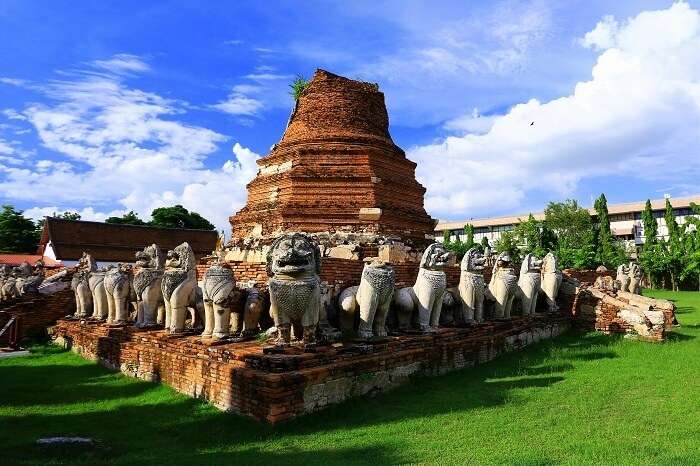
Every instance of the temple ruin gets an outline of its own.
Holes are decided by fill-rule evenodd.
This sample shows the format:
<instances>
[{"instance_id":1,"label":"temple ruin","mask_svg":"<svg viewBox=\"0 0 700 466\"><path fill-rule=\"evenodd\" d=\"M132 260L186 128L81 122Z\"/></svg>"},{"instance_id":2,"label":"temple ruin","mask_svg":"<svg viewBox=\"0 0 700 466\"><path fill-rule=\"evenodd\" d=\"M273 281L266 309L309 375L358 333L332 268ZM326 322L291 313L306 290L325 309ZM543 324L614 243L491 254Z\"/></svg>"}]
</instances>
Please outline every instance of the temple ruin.
<instances>
[{"instance_id":1,"label":"temple ruin","mask_svg":"<svg viewBox=\"0 0 700 466\"><path fill-rule=\"evenodd\" d=\"M384 98L377 86L318 70L297 101L283 137L259 163L260 170L248 187L248 204L230 219L234 238L226 247L218 240L214 251L202 258L188 241L141 245L130 260L100 268L89 250L83 251L76 265L38 287L30 266L0 269L0 297L8 307L0 311L0 325L15 329L15 340L21 328L40 327L64 315L50 331L54 340L86 357L140 379L164 382L180 392L204 399L220 408L272 423L290 419L354 397L385 391L409 382L410 377L436 375L489 361L496 356L560 334L574 327L628 335L651 341L663 341L675 318L673 303L639 297L642 272L635 264L620 269L616 279L559 270L554 253L540 259L529 253L520 266L506 253L486 257L475 246L457 264L453 254L431 238L434 222L423 207L424 188L415 180L415 166L391 140Z\"/></svg>"},{"instance_id":2,"label":"temple ruin","mask_svg":"<svg viewBox=\"0 0 700 466\"><path fill-rule=\"evenodd\" d=\"M248 200L246 206L230 218L234 242L250 244L253 239L268 245L277 236L285 232L330 233L351 234L355 238L379 236L421 248L430 243L436 221L426 213L423 203L425 188L415 180L416 164L406 158L404 151L393 142L389 133L389 122L383 94L376 84L352 80L318 69L297 101L282 139L274 145L268 155L258 160L259 170L255 179L248 184Z\"/></svg>"}]
</instances>

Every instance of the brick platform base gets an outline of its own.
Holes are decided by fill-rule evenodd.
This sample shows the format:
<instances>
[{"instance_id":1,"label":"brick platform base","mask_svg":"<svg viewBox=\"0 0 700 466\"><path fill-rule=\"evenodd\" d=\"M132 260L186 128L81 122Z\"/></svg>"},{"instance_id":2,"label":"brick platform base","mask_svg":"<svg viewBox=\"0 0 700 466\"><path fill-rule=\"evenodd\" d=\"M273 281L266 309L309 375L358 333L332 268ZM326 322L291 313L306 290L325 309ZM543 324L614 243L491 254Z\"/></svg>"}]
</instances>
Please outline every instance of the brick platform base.
<instances>
[{"instance_id":1,"label":"brick platform base","mask_svg":"<svg viewBox=\"0 0 700 466\"><path fill-rule=\"evenodd\" d=\"M11 302L3 304L0 308L0 330L12 318L20 318L18 339L22 340L26 337L45 337L47 327L54 324L57 320L74 311L75 307L75 299L74 292L70 289L65 289L50 295L26 295ZM8 334L0 336L0 346L8 343Z\"/></svg>"},{"instance_id":2,"label":"brick platform base","mask_svg":"<svg viewBox=\"0 0 700 466\"><path fill-rule=\"evenodd\" d=\"M111 328L101 324L61 320L51 330L55 342L69 348L85 357L134 377L150 381L160 381L187 395L203 399L222 409L272 423L293 418L354 397L388 390L405 383L413 376L432 376L489 361L498 355L562 333L570 328L570 315L563 313L530 317L516 317L509 321L490 322L466 329L444 328L436 335L401 335L381 343L367 344L346 343L340 347L322 346L314 353L303 353L294 347L279 355L263 355L262 344L255 342L208 345L195 336L173 337L162 331L144 331L133 327Z\"/></svg>"}]
</instances>

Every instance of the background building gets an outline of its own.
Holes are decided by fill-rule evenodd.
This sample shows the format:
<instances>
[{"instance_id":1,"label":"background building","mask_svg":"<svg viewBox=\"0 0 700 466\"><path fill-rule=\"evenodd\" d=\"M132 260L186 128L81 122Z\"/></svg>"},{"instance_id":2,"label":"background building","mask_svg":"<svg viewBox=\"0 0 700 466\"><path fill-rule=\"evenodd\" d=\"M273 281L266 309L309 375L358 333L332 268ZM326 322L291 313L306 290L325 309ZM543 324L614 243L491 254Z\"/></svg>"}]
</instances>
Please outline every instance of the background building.
<instances>
[{"instance_id":1,"label":"background building","mask_svg":"<svg viewBox=\"0 0 700 466\"><path fill-rule=\"evenodd\" d=\"M60 261L64 266L71 266L76 264L83 252L87 252L102 266L120 262L132 263L136 252L151 244L155 243L164 251L171 249L184 242L189 242L197 258L210 254L215 249L218 236L217 232L213 230L175 229L145 226L70 220L46 216L37 254L52 260Z\"/></svg>"},{"instance_id":2,"label":"background building","mask_svg":"<svg viewBox=\"0 0 700 466\"><path fill-rule=\"evenodd\" d=\"M474 242L480 242L485 235L491 244L501 237L502 232L513 230L516 225L528 219L529 214L522 215L474 219L455 222L440 221L435 229L437 239L441 242L445 230L450 230L452 241L459 235L461 240L465 240L464 227L468 223L474 226ZM641 218L644 210L646 201L629 203L609 204L608 209L612 233L617 239L640 245L644 243L644 231ZM676 198L669 198L678 223L682 224L687 216L692 215L691 202L700 205L700 195L690 197ZM666 198L651 200L654 217L658 223L658 238L667 238L668 234L664 218ZM538 220L544 220L545 216L543 212L533 213L534 218ZM592 217L596 217L596 211L592 208L588 208Z\"/></svg>"}]
</instances>

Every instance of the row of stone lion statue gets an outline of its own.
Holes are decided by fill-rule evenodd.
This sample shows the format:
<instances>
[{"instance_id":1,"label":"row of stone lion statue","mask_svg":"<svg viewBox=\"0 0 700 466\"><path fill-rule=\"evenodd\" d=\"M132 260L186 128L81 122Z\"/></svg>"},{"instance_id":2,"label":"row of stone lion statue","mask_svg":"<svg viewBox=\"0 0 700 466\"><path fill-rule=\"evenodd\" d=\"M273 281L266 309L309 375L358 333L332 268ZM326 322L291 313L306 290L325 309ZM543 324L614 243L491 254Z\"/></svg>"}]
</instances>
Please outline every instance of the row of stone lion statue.
<instances>
[{"instance_id":1,"label":"row of stone lion statue","mask_svg":"<svg viewBox=\"0 0 700 466\"><path fill-rule=\"evenodd\" d=\"M442 314L444 304L452 310L451 325L467 325L483 322L486 318L505 319L517 312L527 316L535 313L539 293L545 296L547 310L557 310L556 298L562 279L555 256L551 253L541 260L529 254L524 258L518 279L507 254L501 253L495 261L490 282L487 287L482 274L486 260L478 248L471 249L462 259L459 287L448 289L445 269L452 254L439 243L433 243L423 252L414 286L397 288L394 268L376 258L366 259L359 284L330 294L335 289L320 281L321 255L319 245L306 234L290 233L278 237L270 247L267 257L269 312L275 327L268 332L274 339L275 347L282 348L297 339L309 350L316 345L317 335L340 334L329 325L329 315L335 312L336 320L343 332L364 340L387 337L389 325L397 331L431 333L447 321ZM199 284L196 279L194 255L189 245L184 243L164 255L155 244L137 253L134 266L121 264L100 271L89 254L84 254L73 277L73 288L76 294L76 317L102 320L110 324L125 325L133 313L136 327L163 325L172 333L183 333L189 318L189 328L201 330L202 338L223 339L246 339L260 332L260 321L264 300L257 288L247 288L243 306L233 306L242 299L232 270L218 253ZM518 302L519 312L513 309Z\"/></svg>"},{"instance_id":2,"label":"row of stone lion statue","mask_svg":"<svg viewBox=\"0 0 700 466\"><path fill-rule=\"evenodd\" d=\"M97 264L90 254L84 253L77 265L72 278L71 287L75 291L76 305L75 318L88 318L116 325L126 325L134 316L136 327L147 327L161 324L174 333L184 331L186 318L190 315L193 323L196 323L198 314L197 286L194 254L188 243L183 243L164 255L155 243L136 253L135 265L121 263L98 270Z\"/></svg>"},{"instance_id":3,"label":"row of stone lion statue","mask_svg":"<svg viewBox=\"0 0 700 466\"><path fill-rule=\"evenodd\" d=\"M18 266L14 267L4 264L0 266L0 302L7 301L37 292L44 279L44 265L42 261L37 261L33 268L29 263L24 262Z\"/></svg>"}]
</instances>

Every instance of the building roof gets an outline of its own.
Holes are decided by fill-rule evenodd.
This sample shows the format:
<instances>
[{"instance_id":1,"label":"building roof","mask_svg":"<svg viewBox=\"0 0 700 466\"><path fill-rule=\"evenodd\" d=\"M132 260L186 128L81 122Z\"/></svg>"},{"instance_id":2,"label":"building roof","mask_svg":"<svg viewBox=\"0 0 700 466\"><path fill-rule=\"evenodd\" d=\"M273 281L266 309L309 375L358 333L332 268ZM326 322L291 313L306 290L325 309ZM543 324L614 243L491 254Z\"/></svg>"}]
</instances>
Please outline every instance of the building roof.
<instances>
[{"instance_id":1,"label":"building roof","mask_svg":"<svg viewBox=\"0 0 700 466\"><path fill-rule=\"evenodd\" d=\"M197 258L210 254L215 248L218 235L216 231L162 228L147 226L116 224L62 219L53 217L46 217L37 254L43 254L50 241L57 260L78 260L84 251L90 253L95 260L109 262L133 262L135 253L146 246L154 243L164 250L172 249L183 242L188 242L193 249Z\"/></svg>"},{"instance_id":2,"label":"building roof","mask_svg":"<svg viewBox=\"0 0 700 466\"><path fill-rule=\"evenodd\" d=\"M508 225L514 225L526 220L530 214L517 215L466 220L460 221L446 221L440 220L434 230L439 231L450 230L463 228L466 223L470 224L476 227L488 227ZM612 204L608 204L608 211L610 215L641 212L645 209L646 200L637 202ZM689 207L692 202L700 205L700 195L686 197L670 198L671 205L675 208L684 208ZM666 198L651 200L652 210L663 210L665 207ZM543 212L532 214L538 220L542 220L546 217ZM595 209L589 208L588 210L591 215L596 215Z\"/></svg>"},{"instance_id":3,"label":"building roof","mask_svg":"<svg viewBox=\"0 0 700 466\"><path fill-rule=\"evenodd\" d=\"M57 268L62 266L62 264L50 258L40 255L18 254L0 254L0 264L4 264L13 266L17 266L25 262L26 262L33 266L35 265L37 261L42 260L46 268Z\"/></svg>"}]
</instances>

